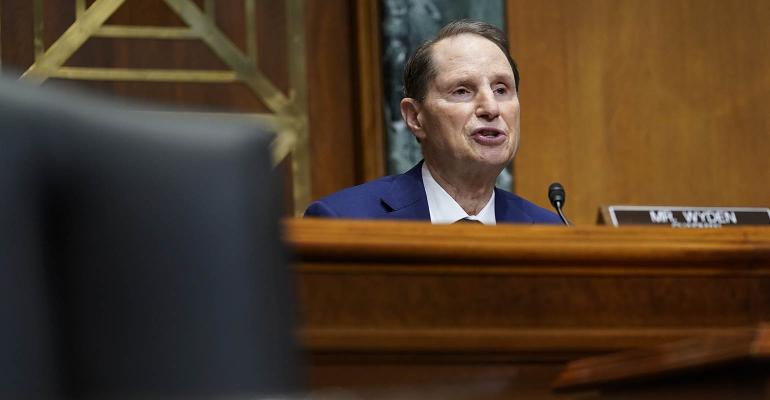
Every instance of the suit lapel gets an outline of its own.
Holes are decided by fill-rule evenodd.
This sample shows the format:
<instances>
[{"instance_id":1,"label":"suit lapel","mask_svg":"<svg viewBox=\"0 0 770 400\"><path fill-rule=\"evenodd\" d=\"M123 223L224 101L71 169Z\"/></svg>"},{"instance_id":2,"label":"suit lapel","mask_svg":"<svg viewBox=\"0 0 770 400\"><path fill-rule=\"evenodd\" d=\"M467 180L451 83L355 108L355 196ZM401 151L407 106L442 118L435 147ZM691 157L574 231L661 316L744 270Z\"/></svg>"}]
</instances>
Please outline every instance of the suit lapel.
<instances>
[{"instance_id":1,"label":"suit lapel","mask_svg":"<svg viewBox=\"0 0 770 400\"><path fill-rule=\"evenodd\" d=\"M430 216L424 186L422 180L422 174L421 170L423 162L422 161L405 173L397 176L395 178L387 192L381 197L381 201L386 213L387 218L421 220L430 220Z\"/></svg>"},{"instance_id":2,"label":"suit lapel","mask_svg":"<svg viewBox=\"0 0 770 400\"><path fill-rule=\"evenodd\" d=\"M495 187L495 216L497 222L533 223L534 223L534 220L511 200L505 191L502 190Z\"/></svg>"},{"instance_id":3,"label":"suit lapel","mask_svg":"<svg viewBox=\"0 0 770 400\"><path fill-rule=\"evenodd\" d=\"M430 215L421 172L423 160L414 167L405 173L395 177L387 192L380 199L385 212L385 217L393 219L430 220ZM505 191L495 188L495 214L497 222L534 223L533 219L514 202Z\"/></svg>"}]
</instances>

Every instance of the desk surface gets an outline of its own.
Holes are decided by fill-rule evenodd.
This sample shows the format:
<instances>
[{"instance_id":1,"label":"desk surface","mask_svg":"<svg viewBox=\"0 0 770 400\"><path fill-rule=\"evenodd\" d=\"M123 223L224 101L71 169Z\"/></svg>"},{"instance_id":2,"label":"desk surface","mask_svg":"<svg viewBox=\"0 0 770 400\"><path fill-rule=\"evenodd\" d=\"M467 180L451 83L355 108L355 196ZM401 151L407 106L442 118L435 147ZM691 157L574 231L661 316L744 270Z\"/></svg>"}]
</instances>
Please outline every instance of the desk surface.
<instances>
[{"instance_id":1,"label":"desk surface","mask_svg":"<svg viewBox=\"0 0 770 400\"><path fill-rule=\"evenodd\" d=\"M415 260L428 258L458 263L473 260L480 262L507 263L523 263L528 261L571 262L638 262L672 261L691 262L729 260L755 260L770 261L770 227L703 229L680 229L649 227L617 228L598 226L566 228L562 226L516 225L507 224L494 226L470 225L433 225L428 223L391 221L363 221L312 219L291 219L285 221L286 238L301 257L330 259L336 256L347 259L364 258L385 260L406 259Z\"/></svg>"}]
</instances>

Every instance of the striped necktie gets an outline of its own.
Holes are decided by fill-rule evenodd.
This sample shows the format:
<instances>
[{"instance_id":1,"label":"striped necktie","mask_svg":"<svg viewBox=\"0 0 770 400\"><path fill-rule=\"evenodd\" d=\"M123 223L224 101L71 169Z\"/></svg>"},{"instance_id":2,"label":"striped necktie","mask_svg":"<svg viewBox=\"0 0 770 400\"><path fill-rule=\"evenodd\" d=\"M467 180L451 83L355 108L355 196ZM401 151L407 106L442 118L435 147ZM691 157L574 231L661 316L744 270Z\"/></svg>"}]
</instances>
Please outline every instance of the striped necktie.
<instances>
[{"instance_id":1,"label":"striped necktie","mask_svg":"<svg viewBox=\"0 0 770 400\"><path fill-rule=\"evenodd\" d=\"M464 217L466 218L463 218L454 222L454 224L461 223L469 223L482 224L482 222L477 220L469 219L468 217Z\"/></svg>"}]
</instances>

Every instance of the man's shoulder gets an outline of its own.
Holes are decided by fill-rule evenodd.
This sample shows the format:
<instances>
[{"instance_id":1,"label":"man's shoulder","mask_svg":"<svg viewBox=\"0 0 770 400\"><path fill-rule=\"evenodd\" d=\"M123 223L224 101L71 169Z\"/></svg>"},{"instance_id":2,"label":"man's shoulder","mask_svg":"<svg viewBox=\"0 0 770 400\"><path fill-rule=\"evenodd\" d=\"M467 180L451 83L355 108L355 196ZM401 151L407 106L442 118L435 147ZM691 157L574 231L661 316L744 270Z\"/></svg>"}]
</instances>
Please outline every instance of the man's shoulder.
<instances>
[{"instance_id":1,"label":"man's shoulder","mask_svg":"<svg viewBox=\"0 0 770 400\"><path fill-rule=\"evenodd\" d=\"M318 201L332 202L347 201L358 199L365 199L378 198L389 189L392 183L398 175L393 175L389 176L383 177L368 182L340 190L322 198Z\"/></svg>"},{"instance_id":2,"label":"man's shoulder","mask_svg":"<svg viewBox=\"0 0 770 400\"><path fill-rule=\"evenodd\" d=\"M510 192L497 188L496 191L496 195L502 197L502 201L507 202L509 206L513 206L514 208L519 210L531 218L533 223L544 224L561 224L562 222L558 215L553 212ZM505 215L501 216L496 216L499 222L505 222Z\"/></svg>"},{"instance_id":3,"label":"man's shoulder","mask_svg":"<svg viewBox=\"0 0 770 400\"><path fill-rule=\"evenodd\" d=\"M313 202L305 211L305 216L320 216L358 218L365 218L372 217L382 208L379 204L381 198L389 189L392 183L398 175L379 178L366 183L343 189Z\"/></svg>"},{"instance_id":4,"label":"man's shoulder","mask_svg":"<svg viewBox=\"0 0 770 400\"><path fill-rule=\"evenodd\" d=\"M430 218L420 173L422 161L410 170L402 174L387 176L359 185L344 189L313 202L306 210L305 216L365 219L392 218L399 219L415 219L420 220Z\"/></svg>"}]
</instances>

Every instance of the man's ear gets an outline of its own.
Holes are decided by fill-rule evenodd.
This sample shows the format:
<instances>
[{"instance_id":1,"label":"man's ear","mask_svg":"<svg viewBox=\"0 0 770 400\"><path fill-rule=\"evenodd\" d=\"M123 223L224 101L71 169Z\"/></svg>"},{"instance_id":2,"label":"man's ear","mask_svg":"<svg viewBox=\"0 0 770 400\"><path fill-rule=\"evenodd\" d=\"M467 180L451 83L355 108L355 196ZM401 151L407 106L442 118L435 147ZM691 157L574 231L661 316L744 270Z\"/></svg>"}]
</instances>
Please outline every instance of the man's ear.
<instances>
[{"instance_id":1,"label":"man's ear","mask_svg":"<svg viewBox=\"0 0 770 400\"><path fill-rule=\"evenodd\" d=\"M400 103L400 109L402 117L408 127L419 141L421 139L425 136L419 116L420 112L420 104L415 98L403 98Z\"/></svg>"}]
</instances>

